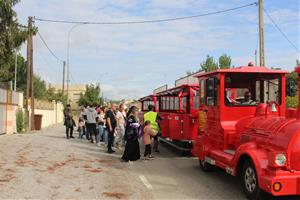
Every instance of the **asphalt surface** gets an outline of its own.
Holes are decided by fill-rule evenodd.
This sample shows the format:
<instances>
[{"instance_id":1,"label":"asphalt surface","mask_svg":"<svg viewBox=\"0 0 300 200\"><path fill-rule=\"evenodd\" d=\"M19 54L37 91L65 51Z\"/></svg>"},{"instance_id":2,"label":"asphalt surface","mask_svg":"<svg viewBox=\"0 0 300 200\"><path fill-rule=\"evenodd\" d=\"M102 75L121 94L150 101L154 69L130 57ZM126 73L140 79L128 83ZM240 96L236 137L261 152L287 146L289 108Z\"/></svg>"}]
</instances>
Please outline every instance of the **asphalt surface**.
<instances>
[{"instance_id":1,"label":"asphalt surface","mask_svg":"<svg viewBox=\"0 0 300 200\"><path fill-rule=\"evenodd\" d=\"M56 126L33 134L9 135L0 136L0 199L46 199L160 199L209 199L213 200L224 199L246 199L240 191L238 179L229 175L218 169L208 173L202 172L196 158L189 156L184 156L178 151L165 144L160 144L160 153L155 155L155 159L148 161L142 160L126 163L119 161L123 150L117 150L115 154L107 154L104 145L99 147L84 140L76 139L65 140L64 127ZM299 199L296 197L284 197L278 198L268 197L268 199ZM141 145L141 153L143 153L143 145Z\"/></svg>"}]
</instances>

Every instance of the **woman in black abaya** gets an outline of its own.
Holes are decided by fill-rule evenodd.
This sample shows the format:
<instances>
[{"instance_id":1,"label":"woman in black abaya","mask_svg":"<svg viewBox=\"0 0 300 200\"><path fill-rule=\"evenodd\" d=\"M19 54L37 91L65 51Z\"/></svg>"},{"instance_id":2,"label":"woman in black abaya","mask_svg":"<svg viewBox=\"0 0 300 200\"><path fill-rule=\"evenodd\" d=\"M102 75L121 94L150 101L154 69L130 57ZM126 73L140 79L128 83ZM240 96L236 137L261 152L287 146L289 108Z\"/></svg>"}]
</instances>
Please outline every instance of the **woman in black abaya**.
<instances>
[{"instance_id":1,"label":"woman in black abaya","mask_svg":"<svg viewBox=\"0 0 300 200\"><path fill-rule=\"evenodd\" d=\"M140 151L138 139L139 131L140 126L138 118L138 109L136 106L132 106L129 111L127 117L125 133L125 137L126 143L124 152L122 158L122 160L127 162L130 161L134 161L140 159Z\"/></svg>"}]
</instances>

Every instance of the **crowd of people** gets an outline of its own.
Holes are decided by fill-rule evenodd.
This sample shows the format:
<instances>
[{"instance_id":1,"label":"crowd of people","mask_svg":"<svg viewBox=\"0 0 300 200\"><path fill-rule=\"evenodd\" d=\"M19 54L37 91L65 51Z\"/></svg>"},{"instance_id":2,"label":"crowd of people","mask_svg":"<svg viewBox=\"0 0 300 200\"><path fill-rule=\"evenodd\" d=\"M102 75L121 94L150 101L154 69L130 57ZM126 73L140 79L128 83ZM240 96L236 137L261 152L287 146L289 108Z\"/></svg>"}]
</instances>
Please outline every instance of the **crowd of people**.
<instances>
[{"instance_id":1,"label":"crowd of people","mask_svg":"<svg viewBox=\"0 0 300 200\"><path fill-rule=\"evenodd\" d=\"M78 123L78 138L82 140L86 139L91 143L95 142L97 146L106 145L108 154L115 153L116 149L124 150L121 160L126 162L131 161L135 161L141 158L140 153L140 145L139 140L141 140L145 146L144 158L142 159L148 160L153 158L151 145L153 140L153 150L159 154L158 145L158 134L160 131L159 122L161 119L159 115L153 110L155 110L154 106L149 105L149 111L142 116L140 116L138 107L132 105L129 109L123 104L117 105L112 103L110 107L103 107L90 105L83 107L80 113ZM76 126L72 111L71 106L67 105L64 111L65 120L63 121L66 128L66 139L74 138L73 133Z\"/></svg>"}]
</instances>

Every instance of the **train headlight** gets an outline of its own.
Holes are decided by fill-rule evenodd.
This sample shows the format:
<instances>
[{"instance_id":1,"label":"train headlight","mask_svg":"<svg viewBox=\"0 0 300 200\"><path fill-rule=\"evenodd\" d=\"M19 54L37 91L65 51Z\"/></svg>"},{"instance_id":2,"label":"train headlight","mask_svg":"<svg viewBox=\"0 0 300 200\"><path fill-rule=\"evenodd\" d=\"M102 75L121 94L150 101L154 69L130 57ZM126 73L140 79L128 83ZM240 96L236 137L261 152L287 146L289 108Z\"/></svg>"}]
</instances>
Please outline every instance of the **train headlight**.
<instances>
[{"instance_id":1,"label":"train headlight","mask_svg":"<svg viewBox=\"0 0 300 200\"><path fill-rule=\"evenodd\" d=\"M284 166L285 165L287 160L285 155L281 153L279 154L277 154L275 158L275 161L276 165L280 166Z\"/></svg>"}]
</instances>

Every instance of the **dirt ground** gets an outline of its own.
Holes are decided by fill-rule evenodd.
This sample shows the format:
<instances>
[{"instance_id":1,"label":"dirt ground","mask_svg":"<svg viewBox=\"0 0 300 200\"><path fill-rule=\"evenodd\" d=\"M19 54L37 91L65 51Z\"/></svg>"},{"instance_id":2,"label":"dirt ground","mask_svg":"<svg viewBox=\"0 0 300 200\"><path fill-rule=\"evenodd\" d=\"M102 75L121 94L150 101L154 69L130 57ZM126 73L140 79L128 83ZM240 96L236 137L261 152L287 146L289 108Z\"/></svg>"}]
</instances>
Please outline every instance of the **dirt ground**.
<instances>
[{"instance_id":1,"label":"dirt ground","mask_svg":"<svg viewBox=\"0 0 300 200\"><path fill-rule=\"evenodd\" d=\"M105 154L105 147L99 148L95 144L91 144L84 140L75 139L69 140L65 139L64 130L62 125L46 129L40 132L25 134L6 135L0 136L0 199L38 199L42 198L55 199L93 199L97 198L106 199L152 199L151 195L134 174L129 171L131 164L120 162L121 151L113 155Z\"/></svg>"}]
</instances>

